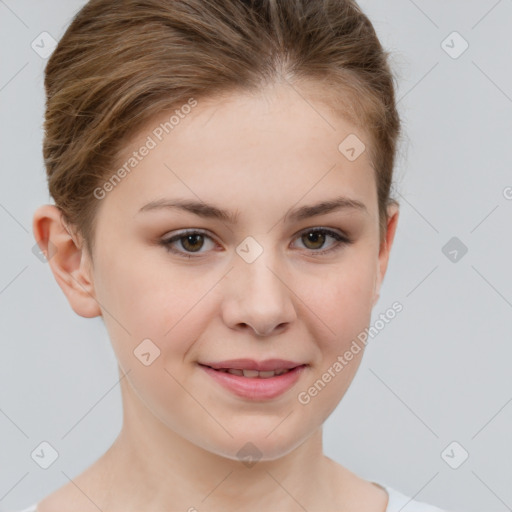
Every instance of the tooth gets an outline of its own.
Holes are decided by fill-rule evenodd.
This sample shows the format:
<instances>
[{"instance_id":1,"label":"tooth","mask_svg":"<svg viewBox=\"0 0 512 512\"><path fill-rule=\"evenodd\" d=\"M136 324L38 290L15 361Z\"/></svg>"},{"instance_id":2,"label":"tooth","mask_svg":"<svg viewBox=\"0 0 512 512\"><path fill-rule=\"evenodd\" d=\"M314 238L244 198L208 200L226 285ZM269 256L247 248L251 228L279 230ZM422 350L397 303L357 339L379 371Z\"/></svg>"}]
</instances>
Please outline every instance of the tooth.
<instances>
[{"instance_id":1,"label":"tooth","mask_svg":"<svg viewBox=\"0 0 512 512\"><path fill-rule=\"evenodd\" d=\"M256 370L245 370L244 368L243 372L243 376L246 377L252 377L250 378L258 377L259 372Z\"/></svg>"},{"instance_id":2,"label":"tooth","mask_svg":"<svg viewBox=\"0 0 512 512\"><path fill-rule=\"evenodd\" d=\"M275 373L276 377L278 375L280 375L289 371L290 370L284 369L279 369L281 370L276 370Z\"/></svg>"},{"instance_id":3,"label":"tooth","mask_svg":"<svg viewBox=\"0 0 512 512\"><path fill-rule=\"evenodd\" d=\"M272 377L277 373L274 371L260 371L259 373L259 377L262 378L267 378Z\"/></svg>"},{"instance_id":4,"label":"tooth","mask_svg":"<svg viewBox=\"0 0 512 512\"><path fill-rule=\"evenodd\" d=\"M228 369L227 372L235 375L242 376L244 375L244 372L242 370L238 369Z\"/></svg>"}]
</instances>

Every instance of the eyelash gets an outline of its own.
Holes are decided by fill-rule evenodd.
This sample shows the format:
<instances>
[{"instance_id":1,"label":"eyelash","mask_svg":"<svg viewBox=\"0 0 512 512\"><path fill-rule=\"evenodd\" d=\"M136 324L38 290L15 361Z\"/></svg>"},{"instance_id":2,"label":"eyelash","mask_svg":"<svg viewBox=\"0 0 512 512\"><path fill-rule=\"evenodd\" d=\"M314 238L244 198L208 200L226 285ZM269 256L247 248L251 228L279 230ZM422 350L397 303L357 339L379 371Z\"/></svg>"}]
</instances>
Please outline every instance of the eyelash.
<instances>
[{"instance_id":1,"label":"eyelash","mask_svg":"<svg viewBox=\"0 0 512 512\"><path fill-rule=\"evenodd\" d=\"M308 250L316 255L322 255L339 250L345 245L353 244L353 241L347 237L327 228L309 228L299 233L297 238L301 238L304 234L313 233L320 233L328 235L335 239L337 243L330 248L325 250ZM176 241L186 238L187 236L199 234L207 237L213 240L206 232L199 230L187 230L171 237L160 241L160 245L164 246L167 251L188 259L201 257L201 253L194 254L181 251L172 247L172 244Z\"/></svg>"}]
</instances>

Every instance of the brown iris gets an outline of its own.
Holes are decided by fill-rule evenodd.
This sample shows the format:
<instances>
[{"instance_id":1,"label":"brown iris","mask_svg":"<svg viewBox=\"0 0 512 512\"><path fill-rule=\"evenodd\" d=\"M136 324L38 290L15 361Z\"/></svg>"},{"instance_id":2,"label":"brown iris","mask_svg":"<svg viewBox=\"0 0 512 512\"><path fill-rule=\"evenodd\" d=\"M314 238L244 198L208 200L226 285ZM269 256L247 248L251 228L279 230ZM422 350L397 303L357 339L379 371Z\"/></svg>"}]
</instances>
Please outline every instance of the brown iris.
<instances>
[{"instance_id":1,"label":"brown iris","mask_svg":"<svg viewBox=\"0 0 512 512\"><path fill-rule=\"evenodd\" d=\"M201 249L204 243L204 236L201 234L190 234L185 236L181 238L181 243L184 249L191 252L196 252Z\"/></svg>"},{"instance_id":2,"label":"brown iris","mask_svg":"<svg viewBox=\"0 0 512 512\"><path fill-rule=\"evenodd\" d=\"M301 237L307 248L314 249L318 249L322 247L325 242L325 234L321 232L317 231L315 232L309 232L305 234ZM312 247L308 245L310 243L315 244L319 244Z\"/></svg>"}]
</instances>

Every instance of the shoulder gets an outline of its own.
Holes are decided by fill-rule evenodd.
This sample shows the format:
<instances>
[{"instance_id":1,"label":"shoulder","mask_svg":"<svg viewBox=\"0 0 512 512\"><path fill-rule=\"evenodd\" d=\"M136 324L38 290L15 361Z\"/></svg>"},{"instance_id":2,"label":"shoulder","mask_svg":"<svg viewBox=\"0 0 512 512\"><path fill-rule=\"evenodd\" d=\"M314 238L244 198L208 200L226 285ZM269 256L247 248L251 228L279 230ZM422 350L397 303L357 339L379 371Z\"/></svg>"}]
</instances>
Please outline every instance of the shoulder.
<instances>
[{"instance_id":1,"label":"shoulder","mask_svg":"<svg viewBox=\"0 0 512 512\"><path fill-rule=\"evenodd\" d=\"M375 482L371 482L385 489L388 494L388 504L385 512L451 512L431 504L416 500L389 486Z\"/></svg>"}]
</instances>

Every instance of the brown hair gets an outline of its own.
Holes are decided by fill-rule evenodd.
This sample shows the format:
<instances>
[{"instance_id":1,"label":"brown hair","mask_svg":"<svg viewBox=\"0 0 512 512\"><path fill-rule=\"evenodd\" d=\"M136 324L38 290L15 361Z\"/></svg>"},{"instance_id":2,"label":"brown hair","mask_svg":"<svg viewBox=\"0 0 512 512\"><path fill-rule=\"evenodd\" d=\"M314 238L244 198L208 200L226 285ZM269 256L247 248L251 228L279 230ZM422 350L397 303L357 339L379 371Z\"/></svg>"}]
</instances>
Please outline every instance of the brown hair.
<instances>
[{"instance_id":1,"label":"brown hair","mask_svg":"<svg viewBox=\"0 0 512 512\"><path fill-rule=\"evenodd\" d=\"M191 98L209 98L231 91L257 91L266 85L286 81L292 84L316 84L318 97L370 135L368 150L376 178L381 240L386 228L388 204L398 202L389 198L400 122L395 103L394 85L387 58L370 21L353 0L91 0L77 13L48 61L45 71L46 107L43 152L47 173L49 191L66 222L82 236L85 248L92 258L96 215L100 202L92 192L111 176L118 153L126 141L143 123L162 111L184 104Z\"/></svg>"}]
</instances>

